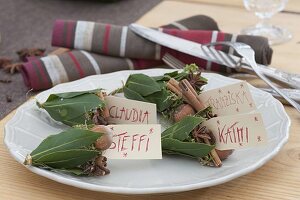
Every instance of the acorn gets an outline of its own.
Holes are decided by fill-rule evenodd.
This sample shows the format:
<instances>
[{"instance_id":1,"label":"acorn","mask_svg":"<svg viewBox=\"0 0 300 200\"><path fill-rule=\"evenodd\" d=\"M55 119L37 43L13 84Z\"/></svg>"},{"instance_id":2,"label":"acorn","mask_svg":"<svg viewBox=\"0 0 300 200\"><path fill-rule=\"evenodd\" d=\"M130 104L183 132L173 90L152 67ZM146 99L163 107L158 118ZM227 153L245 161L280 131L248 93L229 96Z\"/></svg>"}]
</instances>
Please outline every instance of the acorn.
<instances>
[{"instance_id":1,"label":"acorn","mask_svg":"<svg viewBox=\"0 0 300 200\"><path fill-rule=\"evenodd\" d=\"M217 154L218 154L218 155L220 159L221 161L222 159L222 161L226 159L232 154L234 150L233 149L225 150L221 150L215 149Z\"/></svg>"},{"instance_id":2,"label":"acorn","mask_svg":"<svg viewBox=\"0 0 300 200\"><path fill-rule=\"evenodd\" d=\"M109 148L111 146L112 142L112 132L108 127L101 125L96 125L90 130L96 132L105 133L99 138L98 138L94 144L96 149L101 150L105 150Z\"/></svg>"},{"instance_id":3,"label":"acorn","mask_svg":"<svg viewBox=\"0 0 300 200\"><path fill-rule=\"evenodd\" d=\"M181 120L185 117L190 115L194 115L195 113L194 109L188 104L183 104L176 108L176 109L173 114L173 119L176 123L177 122Z\"/></svg>"}]
</instances>

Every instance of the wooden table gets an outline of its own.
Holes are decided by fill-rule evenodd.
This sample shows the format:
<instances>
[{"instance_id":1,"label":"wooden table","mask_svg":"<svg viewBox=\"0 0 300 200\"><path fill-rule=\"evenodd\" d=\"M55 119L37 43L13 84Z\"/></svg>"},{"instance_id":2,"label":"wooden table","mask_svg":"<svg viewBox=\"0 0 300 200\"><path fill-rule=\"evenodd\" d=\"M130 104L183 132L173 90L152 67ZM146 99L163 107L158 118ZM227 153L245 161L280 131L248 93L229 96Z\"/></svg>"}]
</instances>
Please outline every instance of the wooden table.
<instances>
[{"instance_id":1,"label":"wooden table","mask_svg":"<svg viewBox=\"0 0 300 200\"><path fill-rule=\"evenodd\" d=\"M286 110L291 118L292 122L289 141L278 154L278 155L262 167L254 172L224 184L209 188L180 193L156 195L139 196L121 195L93 192L61 184L34 174L18 163L10 156L3 143L3 128L6 122L14 115L15 111L11 113L0 122L0 138L1 142L0 149L0 199L75 199L141 199L204 199L270 199L300 199L300 114L290 107L286 106ZM186 1L164 1L139 20L138 23L149 26L158 26L176 20L197 14L205 14L214 18L219 24L222 30L228 32L238 33L241 28L256 23L257 20L252 13L247 13L237 0L229 1L188 0ZM291 0L292 8L288 7L290 9L294 8L293 13L289 12L281 13L274 16L273 22L286 27L293 33L293 39L289 42L278 46L274 46L274 55L272 65L284 70L300 74L300 29L299 25L300 15L297 13L300 7L300 2L297 0Z\"/></svg>"}]
</instances>

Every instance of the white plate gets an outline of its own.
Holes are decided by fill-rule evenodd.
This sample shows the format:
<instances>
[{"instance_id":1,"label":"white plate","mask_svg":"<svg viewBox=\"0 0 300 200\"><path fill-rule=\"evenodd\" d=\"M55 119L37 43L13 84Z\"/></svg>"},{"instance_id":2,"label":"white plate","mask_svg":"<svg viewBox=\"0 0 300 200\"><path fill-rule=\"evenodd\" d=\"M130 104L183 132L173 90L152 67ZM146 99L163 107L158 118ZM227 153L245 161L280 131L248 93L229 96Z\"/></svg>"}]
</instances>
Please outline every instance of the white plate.
<instances>
[{"instance_id":1,"label":"white plate","mask_svg":"<svg viewBox=\"0 0 300 200\"><path fill-rule=\"evenodd\" d=\"M287 142L290 124L290 120L281 103L265 92L250 86L250 89L255 101L258 111L262 113L268 136L268 144L264 147L239 150L235 151L230 158L226 160L221 168L213 168L201 166L196 160L174 156L163 156L163 160L142 160L138 161L128 160L109 160L108 166L111 171L110 175L102 177L77 177L69 175L51 172L34 167L28 167L29 170L40 175L62 183L89 190L128 194L139 194L156 193L177 192L190 190L207 187L223 183L253 171L260 167L277 154L283 145ZM5 143L11 154L18 162L22 163L26 155L38 146L42 140L49 135L58 133L67 127L52 120L45 111L38 109L35 104L35 100L31 100L18 108L16 114L5 126ZM148 75L160 75L171 71L164 69L150 69L152 70L132 71L122 71L109 74L92 76L73 82L58 85L53 88L39 94L36 98L40 101L45 101L48 96L52 93L66 92L93 89L101 87L110 91L122 85L121 80L125 81L130 74L135 73L144 73ZM220 75L208 73L203 74L208 80L208 84L205 89L210 89L238 82L238 80L225 77Z\"/></svg>"}]
</instances>

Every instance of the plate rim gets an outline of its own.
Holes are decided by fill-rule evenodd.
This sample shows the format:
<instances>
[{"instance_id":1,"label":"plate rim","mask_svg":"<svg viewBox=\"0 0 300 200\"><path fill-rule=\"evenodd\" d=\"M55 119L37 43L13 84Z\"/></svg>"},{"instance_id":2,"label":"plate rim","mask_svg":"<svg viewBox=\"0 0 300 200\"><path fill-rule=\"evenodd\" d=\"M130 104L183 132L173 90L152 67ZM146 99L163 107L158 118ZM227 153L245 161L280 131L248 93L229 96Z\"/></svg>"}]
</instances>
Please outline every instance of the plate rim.
<instances>
[{"instance_id":1,"label":"plate rim","mask_svg":"<svg viewBox=\"0 0 300 200\"><path fill-rule=\"evenodd\" d=\"M12 157L29 170L37 174L50 179L58 182L76 187L93 191L113 193L120 194L143 194L166 193L181 192L185 191L198 189L218 185L230 181L234 179L245 175L259 168L274 157L287 142L288 141L291 123L290 117L286 112L283 105L276 99L272 97L278 105L278 110L283 114L282 119L287 121L284 128L285 136L276 146L271 152L264 157L261 158L256 162L245 168L238 171L219 178L200 183L187 184L183 185L173 185L161 187L142 188L126 187L121 187L117 186L112 187L100 185L98 185L67 178L69 177L64 177L57 173L52 172L35 167L31 166L24 166L22 162L10 146L6 136L8 131L9 124L16 120L21 108L25 107L29 104L32 103L33 99L26 102L19 107L17 109L16 113L7 122L4 127L4 143ZM36 97L40 96L58 87L62 87L69 84L74 84L74 82L79 82L91 79L96 76L103 76L103 77L114 74L120 74L124 72L133 73L140 73L152 71L160 71L164 73L168 71L174 71L171 69L155 68L157 69L135 70L124 70L111 73L90 76L77 80L70 82L59 84L55 86L36 95ZM215 76L221 76L227 79L233 79L214 73L209 73ZM249 86L266 93L255 87L248 83Z\"/></svg>"}]
</instances>

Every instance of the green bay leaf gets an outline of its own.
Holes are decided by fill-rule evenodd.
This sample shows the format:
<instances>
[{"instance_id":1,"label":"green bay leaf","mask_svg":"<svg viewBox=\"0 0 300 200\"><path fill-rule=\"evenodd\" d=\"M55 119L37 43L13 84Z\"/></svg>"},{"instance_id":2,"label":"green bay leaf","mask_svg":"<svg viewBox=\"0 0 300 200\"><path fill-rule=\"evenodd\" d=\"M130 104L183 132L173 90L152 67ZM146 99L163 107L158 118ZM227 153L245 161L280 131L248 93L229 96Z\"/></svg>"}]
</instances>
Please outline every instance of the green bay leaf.
<instances>
[{"instance_id":1,"label":"green bay leaf","mask_svg":"<svg viewBox=\"0 0 300 200\"><path fill-rule=\"evenodd\" d=\"M71 126L74 124L65 123L68 121L72 121L70 120L76 118L83 116L89 111L98 107L102 107L105 105L104 101L100 100L98 96L95 94L89 93L91 94L87 94L71 97L73 98L59 98L48 101L42 104L42 108L43 108L48 112L51 117L57 121L59 121ZM83 120L79 123L84 124L85 122L85 118L83 118Z\"/></svg>"},{"instance_id":2,"label":"green bay leaf","mask_svg":"<svg viewBox=\"0 0 300 200\"><path fill-rule=\"evenodd\" d=\"M159 81L168 81L172 78L176 79L178 81L183 79L187 77L188 75L188 73L186 72L173 71L173 72L163 74L165 75L160 76L156 76L152 77L154 80L158 82Z\"/></svg>"},{"instance_id":3,"label":"green bay leaf","mask_svg":"<svg viewBox=\"0 0 300 200\"><path fill-rule=\"evenodd\" d=\"M170 127L165 130L162 134L162 138L171 138L176 139L182 141L187 139L188 137L189 139L189 135L194 128L205 120L201 117L187 116L184 118L180 121L174 124Z\"/></svg>"},{"instance_id":4,"label":"green bay leaf","mask_svg":"<svg viewBox=\"0 0 300 200\"><path fill-rule=\"evenodd\" d=\"M214 147L215 146L204 144L205 143L187 142L183 142L176 139L170 138L166 138L162 139L162 148L164 151L165 152L170 152L173 154L177 153L180 155L184 154L187 155L198 158L201 157L203 157L209 154L210 152Z\"/></svg>"},{"instance_id":5,"label":"green bay leaf","mask_svg":"<svg viewBox=\"0 0 300 200\"><path fill-rule=\"evenodd\" d=\"M97 89L93 90L85 91L71 92L59 93L51 94L46 101L47 103L47 101L51 101L55 99L66 98L71 98L82 95L87 94L96 94L96 93L101 91L101 89Z\"/></svg>"},{"instance_id":6,"label":"green bay leaf","mask_svg":"<svg viewBox=\"0 0 300 200\"><path fill-rule=\"evenodd\" d=\"M88 125L94 125L93 121L91 119L87 119L86 114L83 114L83 115L75 117L75 118L64 120L61 122L72 127L76 126L77 125L83 124Z\"/></svg>"},{"instance_id":7,"label":"green bay leaf","mask_svg":"<svg viewBox=\"0 0 300 200\"><path fill-rule=\"evenodd\" d=\"M132 90L138 93L142 96L146 96L158 91L161 89L159 84L152 78L146 75L142 74L133 74L129 76L125 85L128 89Z\"/></svg>"},{"instance_id":8,"label":"green bay leaf","mask_svg":"<svg viewBox=\"0 0 300 200\"><path fill-rule=\"evenodd\" d=\"M34 161L47 154L59 151L74 149L86 148L93 144L97 139L103 135L103 133L93 132L92 131L79 129L72 128L58 134L49 136L41 142L41 144L30 154L33 160Z\"/></svg>"},{"instance_id":9,"label":"green bay leaf","mask_svg":"<svg viewBox=\"0 0 300 200\"><path fill-rule=\"evenodd\" d=\"M45 154L37 159L33 159L33 165L36 166L45 165L54 168L64 168L62 169L74 168L85 163L90 160L97 156L100 152L95 150L81 149L71 149L69 150L65 150L57 151Z\"/></svg>"},{"instance_id":10,"label":"green bay leaf","mask_svg":"<svg viewBox=\"0 0 300 200\"><path fill-rule=\"evenodd\" d=\"M148 102L147 100L138 93L130 89L125 86L123 89L124 95L126 98L139 101Z\"/></svg>"},{"instance_id":11,"label":"green bay leaf","mask_svg":"<svg viewBox=\"0 0 300 200\"><path fill-rule=\"evenodd\" d=\"M149 102L154 103L157 105L157 109L160 113L161 112L168 108L172 105L173 101L173 100L170 99L170 93L165 89L160 90L162 91L156 92L154 93L145 97Z\"/></svg>"}]
</instances>

